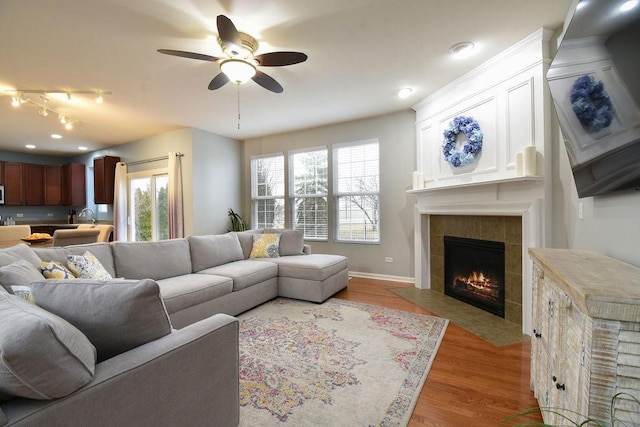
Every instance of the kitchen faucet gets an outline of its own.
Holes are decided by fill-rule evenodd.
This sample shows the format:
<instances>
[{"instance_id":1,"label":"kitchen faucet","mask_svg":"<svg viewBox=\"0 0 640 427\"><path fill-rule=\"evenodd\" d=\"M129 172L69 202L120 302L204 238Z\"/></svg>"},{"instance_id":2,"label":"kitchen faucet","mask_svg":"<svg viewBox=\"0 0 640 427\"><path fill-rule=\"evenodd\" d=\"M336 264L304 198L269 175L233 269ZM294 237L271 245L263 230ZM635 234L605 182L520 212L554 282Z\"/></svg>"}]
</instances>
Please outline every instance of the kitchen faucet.
<instances>
[{"instance_id":1,"label":"kitchen faucet","mask_svg":"<svg viewBox=\"0 0 640 427\"><path fill-rule=\"evenodd\" d=\"M78 217L87 217L87 212L91 211L92 217L91 223L94 224L96 223L96 217L95 212L93 209L89 208L85 208L79 213Z\"/></svg>"}]
</instances>

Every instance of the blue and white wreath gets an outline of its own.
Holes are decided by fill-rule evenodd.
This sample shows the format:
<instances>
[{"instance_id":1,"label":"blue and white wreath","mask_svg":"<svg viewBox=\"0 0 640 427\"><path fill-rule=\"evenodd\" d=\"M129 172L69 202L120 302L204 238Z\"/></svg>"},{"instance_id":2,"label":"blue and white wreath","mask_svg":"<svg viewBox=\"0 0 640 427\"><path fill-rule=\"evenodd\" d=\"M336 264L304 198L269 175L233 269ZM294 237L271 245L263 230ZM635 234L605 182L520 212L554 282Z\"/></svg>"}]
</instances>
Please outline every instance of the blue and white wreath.
<instances>
[{"instance_id":1,"label":"blue and white wreath","mask_svg":"<svg viewBox=\"0 0 640 427\"><path fill-rule=\"evenodd\" d=\"M572 87L570 99L572 104L572 109L583 126L590 132L595 132L610 126L614 115L612 104L602 82L595 80L591 75L584 75L576 80Z\"/></svg>"},{"instance_id":2,"label":"blue and white wreath","mask_svg":"<svg viewBox=\"0 0 640 427\"><path fill-rule=\"evenodd\" d=\"M481 151L482 147L483 134L477 121L469 116L457 116L449 124L447 129L443 132L444 139L442 147L444 158L451 166L458 167L472 163L476 160L476 155ZM461 132L468 138L458 150L457 146L457 135Z\"/></svg>"}]
</instances>

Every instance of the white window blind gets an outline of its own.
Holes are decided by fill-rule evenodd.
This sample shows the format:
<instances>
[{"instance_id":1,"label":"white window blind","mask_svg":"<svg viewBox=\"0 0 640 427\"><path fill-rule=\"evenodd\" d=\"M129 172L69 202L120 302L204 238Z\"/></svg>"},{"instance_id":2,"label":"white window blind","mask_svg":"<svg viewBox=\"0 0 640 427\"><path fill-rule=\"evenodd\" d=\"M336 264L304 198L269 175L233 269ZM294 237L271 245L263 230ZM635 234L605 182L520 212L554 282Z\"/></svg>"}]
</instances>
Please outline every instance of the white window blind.
<instances>
[{"instance_id":1,"label":"white window blind","mask_svg":"<svg viewBox=\"0 0 640 427\"><path fill-rule=\"evenodd\" d=\"M335 240L340 241L367 242L380 242L379 169L379 145L377 140L368 140L354 143L336 145L333 149L333 169L335 209Z\"/></svg>"},{"instance_id":2,"label":"white window blind","mask_svg":"<svg viewBox=\"0 0 640 427\"><path fill-rule=\"evenodd\" d=\"M324 240L328 239L328 152L327 147L323 148L292 152L289 156L289 167L290 203L292 223L292 228L303 230L305 239L311 239Z\"/></svg>"},{"instance_id":3,"label":"white window blind","mask_svg":"<svg viewBox=\"0 0 640 427\"><path fill-rule=\"evenodd\" d=\"M252 220L254 228L284 228L285 220L285 181L284 154L276 154L265 156L251 158L252 186L252 203L253 211Z\"/></svg>"}]
</instances>

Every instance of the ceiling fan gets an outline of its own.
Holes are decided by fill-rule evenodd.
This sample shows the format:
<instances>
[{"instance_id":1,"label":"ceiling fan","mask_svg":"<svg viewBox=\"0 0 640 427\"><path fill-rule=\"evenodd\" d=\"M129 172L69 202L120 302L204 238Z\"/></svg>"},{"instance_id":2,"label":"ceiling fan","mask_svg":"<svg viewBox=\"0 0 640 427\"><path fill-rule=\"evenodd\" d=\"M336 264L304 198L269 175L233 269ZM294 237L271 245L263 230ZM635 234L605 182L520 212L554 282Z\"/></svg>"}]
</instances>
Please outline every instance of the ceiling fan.
<instances>
[{"instance_id":1,"label":"ceiling fan","mask_svg":"<svg viewBox=\"0 0 640 427\"><path fill-rule=\"evenodd\" d=\"M258 48L258 43L256 39L245 33L239 32L231 20L223 15L217 15L218 42L225 56L220 58L204 54L170 49L158 49L159 53L193 59L219 63L221 72L212 79L208 86L208 90L215 90L220 88L230 81L240 84L250 79L266 89L276 93L283 93L283 87L274 79L265 73L257 69L258 66L271 67L292 65L306 61L308 57L304 53L288 51L272 52L258 55L254 55Z\"/></svg>"}]
</instances>

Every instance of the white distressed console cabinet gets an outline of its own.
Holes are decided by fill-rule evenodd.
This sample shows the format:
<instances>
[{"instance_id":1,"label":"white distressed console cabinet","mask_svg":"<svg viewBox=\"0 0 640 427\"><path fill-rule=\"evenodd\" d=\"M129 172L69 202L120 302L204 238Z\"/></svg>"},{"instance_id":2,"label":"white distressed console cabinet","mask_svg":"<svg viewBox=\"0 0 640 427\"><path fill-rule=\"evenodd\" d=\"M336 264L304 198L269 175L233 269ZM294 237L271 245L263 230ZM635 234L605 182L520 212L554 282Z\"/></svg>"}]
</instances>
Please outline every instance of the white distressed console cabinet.
<instances>
[{"instance_id":1,"label":"white distressed console cabinet","mask_svg":"<svg viewBox=\"0 0 640 427\"><path fill-rule=\"evenodd\" d=\"M571 419L582 423L586 417L603 421L605 425L640 425L640 406L632 399L623 395L616 399L614 417L625 423L611 422L611 399L618 393L628 393L640 400L640 268L588 251L531 248L528 252L533 261L533 323L531 370L531 386L542 410L545 423L553 425L567 425L567 421L544 408L563 408L582 416L567 414Z\"/></svg>"}]
</instances>

